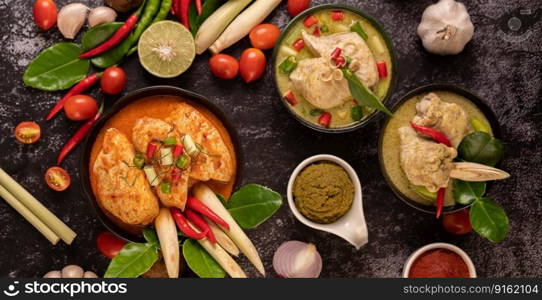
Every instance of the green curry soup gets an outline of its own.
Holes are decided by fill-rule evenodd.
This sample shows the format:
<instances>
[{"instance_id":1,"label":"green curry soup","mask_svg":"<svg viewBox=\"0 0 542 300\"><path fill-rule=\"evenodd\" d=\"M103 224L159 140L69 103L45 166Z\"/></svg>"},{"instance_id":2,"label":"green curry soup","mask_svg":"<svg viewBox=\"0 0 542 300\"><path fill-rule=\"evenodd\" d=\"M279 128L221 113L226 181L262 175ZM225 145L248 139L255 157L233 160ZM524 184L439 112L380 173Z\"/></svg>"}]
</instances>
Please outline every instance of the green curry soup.
<instances>
[{"instance_id":1,"label":"green curry soup","mask_svg":"<svg viewBox=\"0 0 542 300\"><path fill-rule=\"evenodd\" d=\"M304 25L304 20L300 20L291 26L280 43L275 62L276 78L280 94L284 95L291 91L295 97L297 105L288 104L290 110L305 120L318 126L322 126L318 121L323 112L331 113L331 121L328 127L333 128L345 127L361 121L373 113L374 109L358 105L352 98L338 106L323 110L317 108L303 98L299 91L295 90L288 74L284 74L278 67L289 57L294 56L297 62L304 59L317 57L306 47L297 52L294 45L298 40L302 38L301 33L304 29L307 33L313 34L314 28L318 26L322 37L337 33L352 32L351 26L358 22L367 36L365 41L377 62L385 62L387 74L385 78L379 78L378 82L371 90L381 101L386 97L392 80L393 70L391 55L384 38L370 22L361 16L346 10L341 10L344 14L343 20L333 20L331 16L335 9L325 9L312 14L319 22L308 28Z\"/></svg>"},{"instance_id":2,"label":"green curry soup","mask_svg":"<svg viewBox=\"0 0 542 300\"><path fill-rule=\"evenodd\" d=\"M399 192L411 200L424 205L434 205L434 201L423 197L414 191L400 165L400 139L398 129L404 126L410 126L409 122L416 114L416 104L428 93L424 93L407 100L396 110L384 129L381 146L381 155L384 171L387 175L390 182ZM491 130L490 123L484 115L473 102L464 97L454 93L445 91L435 91L434 93L444 102L459 104L467 114L470 119L475 118L479 120ZM450 180L446 192L444 203L445 206L451 206L456 205L453 196L453 180ZM470 132L474 131L471 126Z\"/></svg>"}]
</instances>

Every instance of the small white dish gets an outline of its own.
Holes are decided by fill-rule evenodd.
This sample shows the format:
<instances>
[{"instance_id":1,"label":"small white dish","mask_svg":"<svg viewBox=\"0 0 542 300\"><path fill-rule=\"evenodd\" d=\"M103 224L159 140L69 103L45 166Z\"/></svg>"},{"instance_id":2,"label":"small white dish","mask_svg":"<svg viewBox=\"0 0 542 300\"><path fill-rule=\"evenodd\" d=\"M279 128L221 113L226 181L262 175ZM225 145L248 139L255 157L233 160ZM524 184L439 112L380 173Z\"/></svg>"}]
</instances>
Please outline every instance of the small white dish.
<instances>
[{"instance_id":1,"label":"small white dish","mask_svg":"<svg viewBox=\"0 0 542 300\"><path fill-rule=\"evenodd\" d=\"M443 249L451 251L459 255L463 259L467 266L469 272L470 278L475 278L477 277L475 268L473 263L469 256L461 249L454 245L447 243L442 243L432 243L422 247L418 249L410 255L405 264L403 270L403 278L409 278L410 269L415 260L422 254L428 251L436 249Z\"/></svg>"},{"instance_id":2,"label":"small white dish","mask_svg":"<svg viewBox=\"0 0 542 300\"><path fill-rule=\"evenodd\" d=\"M344 239L359 249L368 242L368 233L363 211L362 194L361 184L357 175L353 168L345 161L333 155L322 154L310 157L301 162L294 170L289 179L287 190L287 195L289 207L296 218L302 223L312 228L328 232L336 235ZM302 215L298 210L294 203L293 190L295 179L302 170L307 166L318 161L328 161L336 164L342 167L348 174L354 186L354 198L351 209L343 216L335 222L328 224L322 224L311 221Z\"/></svg>"}]
</instances>

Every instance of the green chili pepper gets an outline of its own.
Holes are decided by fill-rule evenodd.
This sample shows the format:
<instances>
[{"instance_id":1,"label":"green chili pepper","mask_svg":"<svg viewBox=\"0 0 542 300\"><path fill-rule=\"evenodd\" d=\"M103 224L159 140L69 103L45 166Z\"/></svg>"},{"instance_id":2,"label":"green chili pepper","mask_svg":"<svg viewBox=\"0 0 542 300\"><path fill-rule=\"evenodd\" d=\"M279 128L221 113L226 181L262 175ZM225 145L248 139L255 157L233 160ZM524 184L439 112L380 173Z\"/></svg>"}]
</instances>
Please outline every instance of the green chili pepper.
<instances>
[{"instance_id":1,"label":"green chili pepper","mask_svg":"<svg viewBox=\"0 0 542 300\"><path fill-rule=\"evenodd\" d=\"M354 121L358 121L362 119L363 115L363 110L361 106L357 105L351 108L351 119Z\"/></svg>"},{"instance_id":2,"label":"green chili pepper","mask_svg":"<svg viewBox=\"0 0 542 300\"><path fill-rule=\"evenodd\" d=\"M190 159L188 155L186 154L184 154L180 156L179 157L176 164L177 167L182 169L186 167L188 164Z\"/></svg>"},{"instance_id":3,"label":"green chili pepper","mask_svg":"<svg viewBox=\"0 0 542 300\"><path fill-rule=\"evenodd\" d=\"M294 56L290 56L284 60L279 66L279 69L282 73L287 74L291 73L297 66L297 63Z\"/></svg>"},{"instance_id":4,"label":"green chili pepper","mask_svg":"<svg viewBox=\"0 0 542 300\"><path fill-rule=\"evenodd\" d=\"M310 115L314 117L316 116L320 116L323 112L323 110L319 109L313 109L310 111Z\"/></svg>"},{"instance_id":5,"label":"green chili pepper","mask_svg":"<svg viewBox=\"0 0 542 300\"><path fill-rule=\"evenodd\" d=\"M163 140L163 144L167 146L172 146L177 144L177 141L175 137L170 137L168 138L167 138Z\"/></svg>"},{"instance_id":6,"label":"green chili pepper","mask_svg":"<svg viewBox=\"0 0 542 300\"><path fill-rule=\"evenodd\" d=\"M329 27L325 24L324 24L320 27L320 31L323 33L327 33L329 31Z\"/></svg>"},{"instance_id":7,"label":"green chili pepper","mask_svg":"<svg viewBox=\"0 0 542 300\"><path fill-rule=\"evenodd\" d=\"M167 194L169 194L171 191L171 187L170 183L164 182L160 184L160 188L162 192L162 193Z\"/></svg>"},{"instance_id":8,"label":"green chili pepper","mask_svg":"<svg viewBox=\"0 0 542 300\"><path fill-rule=\"evenodd\" d=\"M149 27L152 22L154 17L157 13L160 6L160 0L146 0L145 7L143 12L134 30L130 36L131 46L132 48L128 51L126 56L130 56L132 54L137 51L137 43L142 33Z\"/></svg>"},{"instance_id":9,"label":"green chili pepper","mask_svg":"<svg viewBox=\"0 0 542 300\"><path fill-rule=\"evenodd\" d=\"M161 4L160 9L154 18L151 24L153 24L155 23L166 19L171 9L172 4L172 0L162 0Z\"/></svg>"},{"instance_id":10,"label":"green chili pepper","mask_svg":"<svg viewBox=\"0 0 542 300\"><path fill-rule=\"evenodd\" d=\"M367 34L363 29L359 21L355 23L350 27L351 31L358 33L358 35L364 39L365 40L369 39Z\"/></svg>"},{"instance_id":11,"label":"green chili pepper","mask_svg":"<svg viewBox=\"0 0 542 300\"><path fill-rule=\"evenodd\" d=\"M139 153L134 157L133 162L134 166L141 169L144 165L145 163L145 159L143 154Z\"/></svg>"}]
</instances>

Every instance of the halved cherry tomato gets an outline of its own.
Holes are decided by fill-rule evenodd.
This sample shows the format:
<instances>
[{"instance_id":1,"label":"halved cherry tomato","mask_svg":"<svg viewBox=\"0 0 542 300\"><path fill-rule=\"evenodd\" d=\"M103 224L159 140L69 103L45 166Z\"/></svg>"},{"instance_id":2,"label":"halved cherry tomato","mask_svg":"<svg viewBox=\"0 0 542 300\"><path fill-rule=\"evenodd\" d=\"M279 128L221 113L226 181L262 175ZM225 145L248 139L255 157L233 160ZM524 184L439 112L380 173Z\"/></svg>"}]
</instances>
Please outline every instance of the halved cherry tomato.
<instances>
[{"instance_id":1,"label":"halved cherry tomato","mask_svg":"<svg viewBox=\"0 0 542 300\"><path fill-rule=\"evenodd\" d=\"M287 9L291 16L293 17L297 15L306 9L310 6L310 0L288 0L287 5Z\"/></svg>"},{"instance_id":2,"label":"halved cherry tomato","mask_svg":"<svg viewBox=\"0 0 542 300\"><path fill-rule=\"evenodd\" d=\"M242 78L248 83L256 80L260 78L263 74L265 70L266 64L266 58L264 54L261 50L254 48L248 48L242 53L240 61L240 73Z\"/></svg>"},{"instance_id":3,"label":"halved cherry tomato","mask_svg":"<svg viewBox=\"0 0 542 300\"><path fill-rule=\"evenodd\" d=\"M71 182L70 176L64 169L60 167L55 166L48 169L45 174L45 180L49 187L56 191L62 191L66 190L69 186Z\"/></svg>"},{"instance_id":4,"label":"halved cherry tomato","mask_svg":"<svg viewBox=\"0 0 542 300\"><path fill-rule=\"evenodd\" d=\"M114 95L119 94L124 89L126 82L126 75L122 68L114 66L108 68L104 71L100 80L100 85L103 92L107 94Z\"/></svg>"},{"instance_id":5,"label":"halved cherry tomato","mask_svg":"<svg viewBox=\"0 0 542 300\"><path fill-rule=\"evenodd\" d=\"M41 135L41 131L40 127L37 123L29 121L25 121L18 124L13 132L15 136L18 141L24 144L31 144L37 142Z\"/></svg>"},{"instance_id":6,"label":"halved cherry tomato","mask_svg":"<svg viewBox=\"0 0 542 300\"><path fill-rule=\"evenodd\" d=\"M239 69L239 62L233 57L229 55L223 54L219 54L210 58L209 63L210 69L213 74L217 77L223 79L232 79L236 77L238 73Z\"/></svg>"},{"instance_id":7,"label":"halved cherry tomato","mask_svg":"<svg viewBox=\"0 0 542 300\"><path fill-rule=\"evenodd\" d=\"M263 50L267 50L273 48L280 35L280 28L273 24L260 24L253 28L250 33L249 37L253 47Z\"/></svg>"},{"instance_id":8,"label":"halved cherry tomato","mask_svg":"<svg viewBox=\"0 0 542 300\"><path fill-rule=\"evenodd\" d=\"M95 116L98 110L98 106L94 98L86 95L74 95L66 100L64 106L64 110L67 117L71 120L76 121L80 121L89 119Z\"/></svg>"},{"instance_id":9,"label":"halved cherry tomato","mask_svg":"<svg viewBox=\"0 0 542 300\"><path fill-rule=\"evenodd\" d=\"M457 235L463 235L472 232L472 227L470 222L469 209L464 209L457 212L444 215L442 223L445 230L452 234Z\"/></svg>"},{"instance_id":10,"label":"halved cherry tomato","mask_svg":"<svg viewBox=\"0 0 542 300\"><path fill-rule=\"evenodd\" d=\"M96 244L98 249L102 254L111 259L115 257L122 249L126 244L126 242L120 239L110 232L106 231L99 234L96 240Z\"/></svg>"},{"instance_id":11,"label":"halved cherry tomato","mask_svg":"<svg viewBox=\"0 0 542 300\"><path fill-rule=\"evenodd\" d=\"M57 18L57 7L53 0L35 0L33 7L33 14L34 20L36 24L40 29L47 30L51 28L56 24Z\"/></svg>"}]
</instances>

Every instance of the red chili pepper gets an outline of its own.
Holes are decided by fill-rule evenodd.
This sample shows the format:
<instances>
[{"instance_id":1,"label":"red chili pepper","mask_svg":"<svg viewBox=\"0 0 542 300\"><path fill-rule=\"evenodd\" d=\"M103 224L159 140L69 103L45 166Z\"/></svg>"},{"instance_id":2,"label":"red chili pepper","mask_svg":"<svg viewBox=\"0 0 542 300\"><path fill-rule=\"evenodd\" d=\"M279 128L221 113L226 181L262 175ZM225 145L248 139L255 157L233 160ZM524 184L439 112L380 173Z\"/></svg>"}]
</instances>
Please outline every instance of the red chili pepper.
<instances>
[{"instance_id":1,"label":"red chili pepper","mask_svg":"<svg viewBox=\"0 0 542 300\"><path fill-rule=\"evenodd\" d=\"M340 68L342 68L346 63L346 59L342 56L340 56L334 59L333 60L336 66Z\"/></svg>"},{"instance_id":2,"label":"red chili pepper","mask_svg":"<svg viewBox=\"0 0 542 300\"><path fill-rule=\"evenodd\" d=\"M336 21L340 21L343 20L344 16L344 12L342 11L333 11L331 14L331 16L332 20Z\"/></svg>"},{"instance_id":3,"label":"red chili pepper","mask_svg":"<svg viewBox=\"0 0 542 300\"><path fill-rule=\"evenodd\" d=\"M321 114L318 120L318 123L325 127L329 127L331 120L331 114L327 112L325 112Z\"/></svg>"},{"instance_id":4,"label":"red chili pepper","mask_svg":"<svg viewBox=\"0 0 542 300\"><path fill-rule=\"evenodd\" d=\"M129 17L121 27L115 31L115 33L107 40L101 44L94 48L80 55L79 58L89 58L97 56L109 50L124 40L131 32L137 23L139 19L144 3L143 3L137 11Z\"/></svg>"},{"instance_id":5,"label":"red chili pepper","mask_svg":"<svg viewBox=\"0 0 542 300\"><path fill-rule=\"evenodd\" d=\"M103 111L103 102L99 109L94 117L86 121L75 133L66 143L59 153L57 160L57 165L60 165L66 156L81 142L89 131L92 126L94 125L101 115Z\"/></svg>"},{"instance_id":6,"label":"red chili pepper","mask_svg":"<svg viewBox=\"0 0 542 300\"><path fill-rule=\"evenodd\" d=\"M314 29L312 34L317 37L320 37L321 35L320 29L317 25Z\"/></svg>"},{"instance_id":7,"label":"red chili pepper","mask_svg":"<svg viewBox=\"0 0 542 300\"><path fill-rule=\"evenodd\" d=\"M171 208L170 210L171 214L177 225L177 226L181 232L189 238L197 240L203 239L207 234L207 231L202 231L198 233L197 231L192 228L184 216L178 208Z\"/></svg>"},{"instance_id":8,"label":"red chili pepper","mask_svg":"<svg viewBox=\"0 0 542 300\"><path fill-rule=\"evenodd\" d=\"M451 143L447 137L443 133L432 128L421 126L418 125L411 121L410 122L411 126L418 132L425 135L429 136L434 141L438 143L441 143L449 147L451 147Z\"/></svg>"},{"instance_id":9,"label":"red chili pepper","mask_svg":"<svg viewBox=\"0 0 542 300\"><path fill-rule=\"evenodd\" d=\"M440 216L442 212L444 202L445 192L446 189L444 188L440 188L437 193L436 208L436 218L438 219Z\"/></svg>"},{"instance_id":10,"label":"red chili pepper","mask_svg":"<svg viewBox=\"0 0 542 300\"><path fill-rule=\"evenodd\" d=\"M216 243L216 238L213 232L205 220L198 214L192 210L186 208L184 212L188 220L192 222L201 232L206 231L207 233L206 237L207 237L210 242L214 244Z\"/></svg>"},{"instance_id":11,"label":"red chili pepper","mask_svg":"<svg viewBox=\"0 0 542 300\"><path fill-rule=\"evenodd\" d=\"M299 103L298 102L295 96L292 91L287 91L283 96L288 103L293 106L295 106Z\"/></svg>"},{"instance_id":12,"label":"red chili pepper","mask_svg":"<svg viewBox=\"0 0 542 300\"><path fill-rule=\"evenodd\" d=\"M88 76L80 81L67 92L64 97L59 100L51 110L46 117L46 120L49 120L55 116L59 112L63 109L64 104L66 100L72 96L81 94L88 89L97 82L100 77L101 77L102 73L95 73Z\"/></svg>"},{"instance_id":13,"label":"red chili pepper","mask_svg":"<svg viewBox=\"0 0 542 300\"><path fill-rule=\"evenodd\" d=\"M180 0L173 0L172 5L170 12L173 16L177 15L179 4Z\"/></svg>"},{"instance_id":14,"label":"red chili pepper","mask_svg":"<svg viewBox=\"0 0 542 300\"><path fill-rule=\"evenodd\" d=\"M173 168L171 172L171 177L173 185L174 184L180 179L182 174L181 170L177 168Z\"/></svg>"},{"instance_id":15,"label":"red chili pepper","mask_svg":"<svg viewBox=\"0 0 542 300\"><path fill-rule=\"evenodd\" d=\"M176 157L177 157L183 153L184 149L184 147L182 145L178 144L174 146L173 152L173 156Z\"/></svg>"},{"instance_id":16,"label":"red chili pepper","mask_svg":"<svg viewBox=\"0 0 542 300\"><path fill-rule=\"evenodd\" d=\"M202 13L202 5L201 0L195 0L196 8L198 15L199 17Z\"/></svg>"},{"instance_id":17,"label":"red chili pepper","mask_svg":"<svg viewBox=\"0 0 542 300\"><path fill-rule=\"evenodd\" d=\"M295 50L299 52L300 51L305 47L305 44L303 39L299 39L295 42L294 42L293 46Z\"/></svg>"},{"instance_id":18,"label":"red chili pepper","mask_svg":"<svg viewBox=\"0 0 542 300\"><path fill-rule=\"evenodd\" d=\"M379 61L381 62L377 62L377 67L379 75L379 78L386 78L388 74L387 73L387 65L385 61Z\"/></svg>"},{"instance_id":19,"label":"red chili pepper","mask_svg":"<svg viewBox=\"0 0 542 300\"><path fill-rule=\"evenodd\" d=\"M156 144L151 142L147 146L146 153L146 157L148 160L152 160L154 156L154 154L157 148L157 146Z\"/></svg>"},{"instance_id":20,"label":"red chili pepper","mask_svg":"<svg viewBox=\"0 0 542 300\"><path fill-rule=\"evenodd\" d=\"M230 229L229 224L226 222L205 205L197 199L195 197L189 196L186 203L187 207L198 212L204 216L208 218L215 223L228 230Z\"/></svg>"},{"instance_id":21,"label":"red chili pepper","mask_svg":"<svg viewBox=\"0 0 542 300\"><path fill-rule=\"evenodd\" d=\"M180 22L189 30L190 30L189 19L189 13L190 1L192 0L179 0L179 8L177 12L177 16Z\"/></svg>"},{"instance_id":22,"label":"red chili pepper","mask_svg":"<svg viewBox=\"0 0 542 300\"><path fill-rule=\"evenodd\" d=\"M305 27L309 28L309 27L313 26L313 25L318 23L318 19L312 15L304 19L303 23Z\"/></svg>"},{"instance_id":23,"label":"red chili pepper","mask_svg":"<svg viewBox=\"0 0 542 300\"><path fill-rule=\"evenodd\" d=\"M339 58L342 52L342 49L338 47L336 48L335 48L331 54L331 57L334 59L338 58L338 56Z\"/></svg>"}]
</instances>

